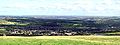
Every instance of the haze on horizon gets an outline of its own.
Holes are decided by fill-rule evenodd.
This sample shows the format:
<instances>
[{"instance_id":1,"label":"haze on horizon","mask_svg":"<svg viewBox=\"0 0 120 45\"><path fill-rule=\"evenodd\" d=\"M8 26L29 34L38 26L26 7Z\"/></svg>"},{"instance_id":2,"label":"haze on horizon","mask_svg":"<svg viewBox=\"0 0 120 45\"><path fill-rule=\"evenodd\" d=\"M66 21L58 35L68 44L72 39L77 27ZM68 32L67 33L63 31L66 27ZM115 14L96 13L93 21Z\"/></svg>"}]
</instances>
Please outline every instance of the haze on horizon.
<instances>
[{"instance_id":1,"label":"haze on horizon","mask_svg":"<svg viewBox=\"0 0 120 45\"><path fill-rule=\"evenodd\" d=\"M46 15L51 16L49 15L62 16L120 16L120 0L0 0L0 15L11 15L15 16L15 15L19 16L26 15Z\"/></svg>"}]
</instances>

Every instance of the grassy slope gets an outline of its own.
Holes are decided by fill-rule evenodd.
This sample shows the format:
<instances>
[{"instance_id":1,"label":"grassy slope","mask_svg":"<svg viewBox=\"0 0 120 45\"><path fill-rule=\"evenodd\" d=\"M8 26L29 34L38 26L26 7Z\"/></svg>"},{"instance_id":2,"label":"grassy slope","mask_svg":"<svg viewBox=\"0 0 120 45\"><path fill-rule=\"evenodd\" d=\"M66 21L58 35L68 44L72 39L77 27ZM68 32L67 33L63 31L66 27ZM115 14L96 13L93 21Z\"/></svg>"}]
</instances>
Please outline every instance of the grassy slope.
<instances>
[{"instance_id":1,"label":"grassy slope","mask_svg":"<svg viewBox=\"0 0 120 45\"><path fill-rule=\"evenodd\" d=\"M104 33L107 34L120 34L120 32L112 32L110 33Z\"/></svg>"},{"instance_id":2,"label":"grassy slope","mask_svg":"<svg viewBox=\"0 0 120 45\"><path fill-rule=\"evenodd\" d=\"M0 25L19 25L24 26L30 24L28 23L24 23L12 22L5 20L0 19Z\"/></svg>"},{"instance_id":3,"label":"grassy slope","mask_svg":"<svg viewBox=\"0 0 120 45\"><path fill-rule=\"evenodd\" d=\"M12 36L8 37L0 37L0 45L120 45L120 37L118 36L114 36L116 37L112 36L111 37L109 36L48 36L34 37L17 37Z\"/></svg>"},{"instance_id":4,"label":"grassy slope","mask_svg":"<svg viewBox=\"0 0 120 45\"><path fill-rule=\"evenodd\" d=\"M15 24L17 22L10 22L5 20L1 20L0 18L0 24L7 24L5 25L10 24Z\"/></svg>"},{"instance_id":5,"label":"grassy slope","mask_svg":"<svg viewBox=\"0 0 120 45\"><path fill-rule=\"evenodd\" d=\"M3 30L3 31L7 29L2 28L2 30L0 27L0 31Z\"/></svg>"}]
</instances>

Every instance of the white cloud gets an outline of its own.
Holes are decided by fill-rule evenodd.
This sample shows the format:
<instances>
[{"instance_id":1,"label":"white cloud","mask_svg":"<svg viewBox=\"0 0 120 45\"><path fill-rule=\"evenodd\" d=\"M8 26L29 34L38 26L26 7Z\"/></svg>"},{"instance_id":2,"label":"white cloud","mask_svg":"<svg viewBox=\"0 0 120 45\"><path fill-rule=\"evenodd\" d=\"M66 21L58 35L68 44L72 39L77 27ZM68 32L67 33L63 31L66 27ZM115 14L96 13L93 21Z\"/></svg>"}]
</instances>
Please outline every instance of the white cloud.
<instances>
[{"instance_id":1,"label":"white cloud","mask_svg":"<svg viewBox=\"0 0 120 45\"><path fill-rule=\"evenodd\" d=\"M113 0L12 0L14 1L10 0L8 1L9 0L3 1L5 3L1 3L0 4L0 7L4 7L2 8L0 10L2 10L4 9L3 8L7 8L5 9L4 10L9 11L15 10L16 11L22 11L20 12L24 11L22 12L27 11L25 12L29 11L27 12L31 11L32 12L37 12L41 11L42 13L42 11L47 13L48 11L48 13L55 12L53 14L57 12L57 13L61 12L66 13L66 12L70 13L68 12L72 13L76 13L76 14L80 12L84 12L90 14L102 14L100 13L107 14L109 11L111 13L115 11L116 12L120 11L120 1L118 0L117 1ZM2 1L3 0L0 0L0 3ZM4 4L6 5L1 5Z\"/></svg>"},{"instance_id":2,"label":"white cloud","mask_svg":"<svg viewBox=\"0 0 120 45\"><path fill-rule=\"evenodd\" d=\"M30 8L30 5L29 4L21 3L14 3L12 4L8 4L7 8L8 7L13 8Z\"/></svg>"}]
</instances>

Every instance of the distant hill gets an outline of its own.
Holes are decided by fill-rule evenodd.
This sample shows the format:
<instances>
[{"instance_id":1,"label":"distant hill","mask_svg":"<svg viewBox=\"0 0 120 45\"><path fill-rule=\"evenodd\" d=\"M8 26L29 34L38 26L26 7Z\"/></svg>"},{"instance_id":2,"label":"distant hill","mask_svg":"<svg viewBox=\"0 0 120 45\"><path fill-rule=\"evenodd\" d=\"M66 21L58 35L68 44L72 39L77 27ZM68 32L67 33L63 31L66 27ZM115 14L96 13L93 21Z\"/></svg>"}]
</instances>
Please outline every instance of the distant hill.
<instances>
[{"instance_id":1,"label":"distant hill","mask_svg":"<svg viewBox=\"0 0 120 45\"><path fill-rule=\"evenodd\" d=\"M0 20L0 24L4 24L8 25L9 24L15 24L17 22L11 22L4 20Z\"/></svg>"}]
</instances>

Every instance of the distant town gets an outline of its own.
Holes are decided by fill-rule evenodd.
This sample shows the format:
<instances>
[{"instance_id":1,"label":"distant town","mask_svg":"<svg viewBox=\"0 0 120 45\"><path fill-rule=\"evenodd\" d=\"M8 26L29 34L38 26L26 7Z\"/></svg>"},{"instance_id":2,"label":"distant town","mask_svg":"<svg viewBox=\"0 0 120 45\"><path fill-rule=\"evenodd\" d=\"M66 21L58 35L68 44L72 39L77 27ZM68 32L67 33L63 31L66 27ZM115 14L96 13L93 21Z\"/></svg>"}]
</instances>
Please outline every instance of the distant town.
<instances>
[{"instance_id":1,"label":"distant town","mask_svg":"<svg viewBox=\"0 0 120 45\"><path fill-rule=\"evenodd\" d=\"M89 35L104 36L116 36L118 35L119 37L120 33L120 17L114 16L104 17L106 16L0 16L0 36L69 36L84 35Z\"/></svg>"}]
</instances>

